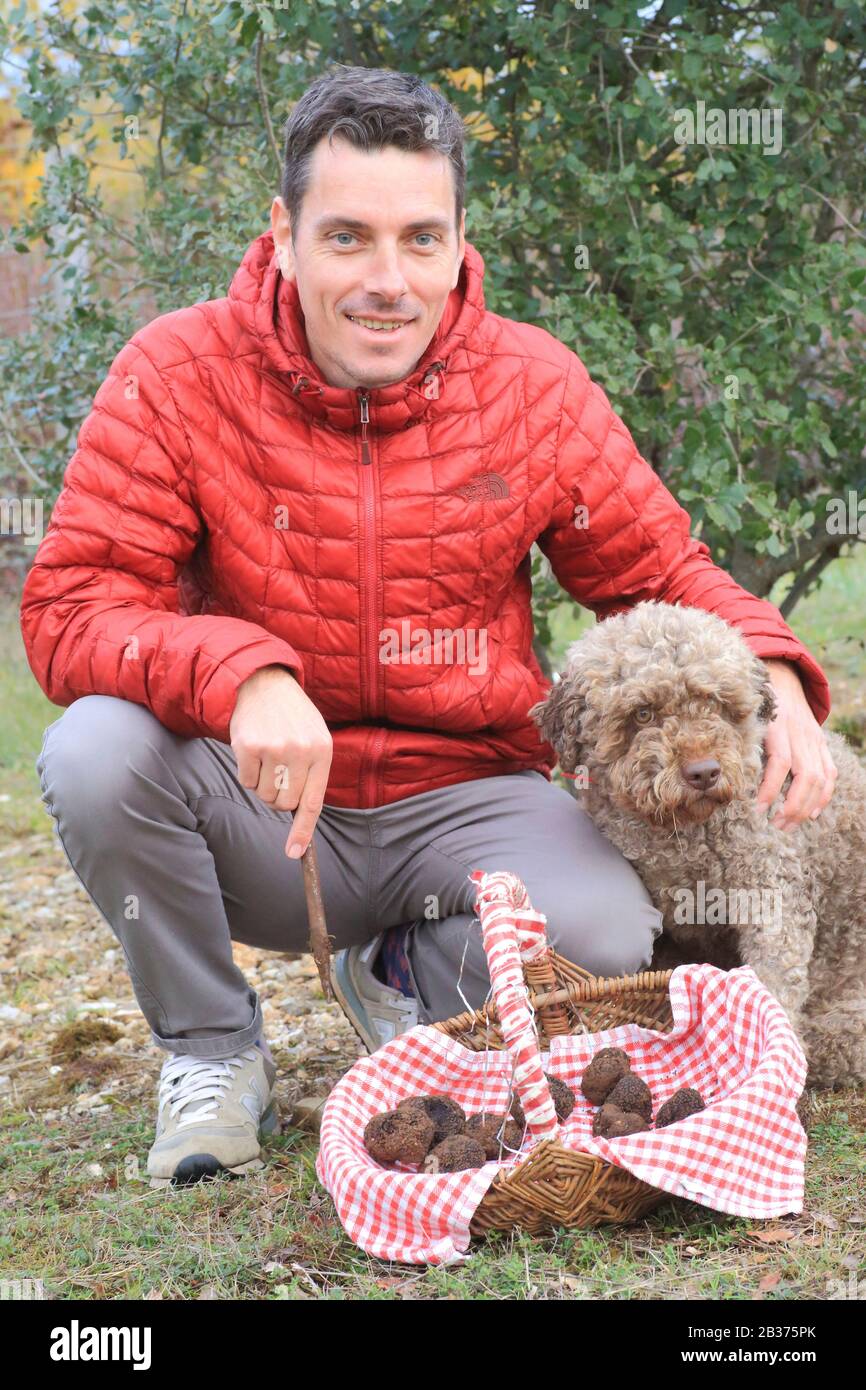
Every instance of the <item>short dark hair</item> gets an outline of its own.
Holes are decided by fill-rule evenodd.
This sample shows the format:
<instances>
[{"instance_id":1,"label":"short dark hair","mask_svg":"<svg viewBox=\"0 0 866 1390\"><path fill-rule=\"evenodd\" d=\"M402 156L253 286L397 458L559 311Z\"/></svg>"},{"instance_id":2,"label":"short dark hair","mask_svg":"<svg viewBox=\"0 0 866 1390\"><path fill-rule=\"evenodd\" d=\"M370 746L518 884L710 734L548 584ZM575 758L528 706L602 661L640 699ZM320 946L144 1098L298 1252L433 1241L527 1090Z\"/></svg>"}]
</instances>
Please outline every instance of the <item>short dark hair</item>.
<instances>
[{"instance_id":1,"label":"short dark hair","mask_svg":"<svg viewBox=\"0 0 866 1390\"><path fill-rule=\"evenodd\" d=\"M284 160L280 192L291 219L293 235L299 221L301 206L309 181L309 167L314 149L323 137L341 136L360 150L372 151L391 145L407 151L435 150L451 161L455 193L455 225L458 232L465 199L466 168L464 123L450 102L416 75L389 70L337 64L307 88L298 100L284 127Z\"/></svg>"}]
</instances>

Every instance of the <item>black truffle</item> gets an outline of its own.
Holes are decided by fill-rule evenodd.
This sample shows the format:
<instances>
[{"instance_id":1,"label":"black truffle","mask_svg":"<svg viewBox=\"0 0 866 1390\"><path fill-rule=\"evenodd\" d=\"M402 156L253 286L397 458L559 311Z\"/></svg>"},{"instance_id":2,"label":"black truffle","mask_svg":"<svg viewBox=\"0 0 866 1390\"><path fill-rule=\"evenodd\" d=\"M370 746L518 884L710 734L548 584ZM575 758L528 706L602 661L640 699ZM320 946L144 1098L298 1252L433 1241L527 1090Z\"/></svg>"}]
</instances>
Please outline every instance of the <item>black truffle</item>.
<instances>
[{"instance_id":1,"label":"black truffle","mask_svg":"<svg viewBox=\"0 0 866 1390\"><path fill-rule=\"evenodd\" d=\"M601 1050L593 1058L584 1072L581 1085L583 1096L594 1105L602 1105L611 1091L623 1075L630 1071L630 1060L627 1054L621 1049L609 1047Z\"/></svg>"},{"instance_id":2,"label":"black truffle","mask_svg":"<svg viewBox=\"0 0 866 1390\"><path fill-rule=\"evenodd\" d=\"M448 1097L439 1094L408 1098L400 1103L397 1108L401 1112L405 1110L426 1115L432 1121L434 1132L432 1144L436 1145L449 1136L462 1134L466 1123L466 1114L460 1105Z\"/></svg>"},{"instance_id":3,"label":"black truffle","mask_svg":"<svg viewBox=\"0 0 866 1390\"><path fill-rule=\"evenodd\" d=\"M655 1122L656 1128L664 1127L684 1119L705 1109L705 1104L699 1092L692 1088L682 1088L660 1107Z\"/></svg>"},{"instance_id":4,"label":"black truffle","mask_svg":"<svg viewBox=\"0 0 866 1390\"><path fill-rule=\"evenodd\" d=\"M617 1106L608 1102L597 1112L593 1126L593 1135L608 1138L622 1137L649 1129L649 1124L642 1115L632 1111L624 1112Z\"/></svg>"},{"instance_id":5,"label":"black truffle","mask_svg":"<svg viewBox=\"0 0 866 1390\"><path fill-rule=\"evenodd\" d=\"M524 1129L514 1121L503 1115L496 1115L484 1112L470 1116L466 1123L464 1134L478 1141L484 1149L486 1160L500 1159L500 1136L503 1142L501 1153L502 1157L508 1157L510 1150L520 1149Z\"/></svg>"},{"instance_id":6,"label":"black truffle","mask_svg":"<svg viewBox=\"0 0 866 1390\"><path fill-rule=\"evenodd\" d=\"M485 1150L477 1140L465 1135L451 1135L433 1148L424 1161L424 1173L451 1173L481 1167L486 1160Z\"/></svg>"},{"instance_id":7,"label":"black truffle","mask_svg":"<svg viewBox=\"0 0 866 1390\"><path fill-rule=\"evenodd\" d=\"M382 1163L399 1162L410 1164L421 1164L433 1144L434 1128L432 1121L422 1112L409 1112L399 1109L373 1116L366 1126L364 1132L364 1142L368 1151L375 1160Z\"/></svg>"},{"instance_id":8,"label":"black truffle","mask_svg":"<svg viewBox=\"0 0 866 1390\"><path fill-rule=\"evenodd\" d=\"M644 1117L648 1123L652 1120L652 1095L646 1083L634 1073L629 1072L618 1081L607 1097L607 1102L617 1106L624 1112L635 1112Z\"/></svg>"},{"instance_id":9,"label":"black truffle","mask_svg":"<svg viewBox=\"0 0 866 1390\"><path fill-rule=\"evenodd\" d=\"M545 1073L554 1104L557 1119L561 1122L565 1121L572 1113L575 1103L575 1097L572 1090L560 1079Z\"/></svg>"}]
</instances>

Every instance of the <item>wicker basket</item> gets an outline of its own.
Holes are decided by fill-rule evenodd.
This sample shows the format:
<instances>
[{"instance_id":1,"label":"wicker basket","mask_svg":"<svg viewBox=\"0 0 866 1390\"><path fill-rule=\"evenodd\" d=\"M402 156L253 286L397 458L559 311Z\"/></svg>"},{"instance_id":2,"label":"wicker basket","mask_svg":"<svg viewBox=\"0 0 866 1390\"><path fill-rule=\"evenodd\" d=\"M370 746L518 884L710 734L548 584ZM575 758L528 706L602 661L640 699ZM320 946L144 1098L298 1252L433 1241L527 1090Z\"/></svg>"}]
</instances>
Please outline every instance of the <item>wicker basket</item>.
<instances>
[{"instance_id":1,"label":"wicker basket","mask_svg":"<svg viewBox=\"0 0 866 1390\"><path fill-rule=\"evenodd\" d=\"M498 1175L477 1209L470 1228L473 1236L495 1229L520 1228L534 1234L555 1225L576 1228L637 1220L670 1196L620 1168L588 1153L568 1149L554 1139L540 1142L520 1165ZM626 977L599 980L552 951L543 962L523 967L542 1051L554 1035L597 1032L630 1022L665 1033L673 1025L668 987L672 972L646 972ZM432 1026L472 1050L504 1049L495 1003Z\"/></svg>"},{"instance_id":2,"label":"wicker basket","mask_svg":"<svg viewBox=\"0 0 866 1390\"><path fill-rule=\"evenodd\" d=\"M541 1139L518 1165L502 1171L494 1180L472 1217L471 1234L516 1228L535 1234L555 1226L581 1228L637 1220L671 1195L594 1155L569 1149L556 1139ZM555 1035L598 1032L623 1024L635 1024L664 1033L673 1026L668 986L673 972L644 972L633 976L598 979L550 949L542 959L523 966L529 1001L534 1011L539 1050L544 1050ZM472 1051L506 1049L495 1001L483 1009L466 1013L431 1026ZM311 845L302 858L312 945L326 997L333 998L327 963L330 952L315 854Z\"/></svg>"}]
</instances>

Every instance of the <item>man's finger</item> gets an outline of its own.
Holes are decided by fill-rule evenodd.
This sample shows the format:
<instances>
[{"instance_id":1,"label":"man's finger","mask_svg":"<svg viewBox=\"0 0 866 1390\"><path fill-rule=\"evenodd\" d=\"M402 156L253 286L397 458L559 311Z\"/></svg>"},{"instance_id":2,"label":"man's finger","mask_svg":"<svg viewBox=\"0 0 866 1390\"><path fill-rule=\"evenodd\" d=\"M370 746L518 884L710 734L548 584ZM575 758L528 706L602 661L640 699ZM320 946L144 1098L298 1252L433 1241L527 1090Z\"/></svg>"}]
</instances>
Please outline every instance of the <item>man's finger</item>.
<instances>
[{"instance_id":1,"label":"man's finger","mask_svg":"<svg viewBox=\"0 0 866 1390\"><path fill-rule=\"evenodd\" d=\"M312 839L315 826L322 808L330 771L331 755L313 761L309 769L297 810L294 814L291 831L286 843L286 853L289 858L300 858Z\"/></svg>"},{"instance_id":2,"label":"man's finger","mask_svg":"<svg viewBox=\"0 0 866 1390\"><path fill-rule=\"evenodd\" d=\"M275 809L283 812L294 811L298 805L299 799L298 791L303 785L307 767L282 763L278 763L275 767L275 783L277 790L277 795L273 804Z\"/></svg>"},{"instance_id":3,"label":"man's finger","mask_svg":"<svg viewBox=\"0 0 866 1390\"><path fill-rule=\"evenodd\" d=\"M239 782L248 789L255 789L258 785L261 773L261 762L257 755L245 749L238 749L236 755Z\"/></svg>"},{"instance_id":4,"label":"man's finger","mask_svg":"<svg viewBox=\"0 0 866 1390\"><path fill-rule=\"evenodd\" d=\"M832 798L834 793L838 776L838 770L833 760L825 739L821 745L821 753L825 779L824 789L818 804L810 813L812 819L817 818Z\"/></svg>"},{"instance_id":5,"label":"man's finger","mask_svg":"<svg viewBox=\"0 0 866 1390\"><path fill-rule=\"evenodd\" d=\"M269 805L273 805L277 798L279 791L277 772L278 762L273 756L265 754L262 761L260 776L256 789L256 793L261 800Z\"/></svg>"},{"instance_id":6,"label":"man's finger","mask_svg":"<svg viewBox=\"0 0 866 1390\"><path fill-rule=\"evenodd\" d=\"M790 769L790 755L774 752L769 755L765 769L763 779L758 791L756 805L759 810L768 809L778 794Z\"/></svg>"},{"instance_id":7,"label":"man's finger","mask_svg":"<svg viewBox=\"0 0 866 1390\"><path fill-rule=\"evenodd\" d=\"M787 824L798 824L808 818L815 818L828 803L833 794L838 773L832 760L826 741L822 739L817 745L818 767L809 769L808 773L796 773L786 802L781 811L779 820ZM791 794L796 790L799 798L793 801ZM799 785L805 777L805 785Z\"/></svg>"},{"instance_id":8,"label":"man's finger","mask_svg":"<svg viewBox=\"0 0 866 1390\"><path fill-rule=\"evenodd\" d=\"M786 799L773 824L778 828L786 828L800 823L809 816L817 804L824 789L824 780L823 771L811 768L795 772Z\"/></svg>"}]
</instances>

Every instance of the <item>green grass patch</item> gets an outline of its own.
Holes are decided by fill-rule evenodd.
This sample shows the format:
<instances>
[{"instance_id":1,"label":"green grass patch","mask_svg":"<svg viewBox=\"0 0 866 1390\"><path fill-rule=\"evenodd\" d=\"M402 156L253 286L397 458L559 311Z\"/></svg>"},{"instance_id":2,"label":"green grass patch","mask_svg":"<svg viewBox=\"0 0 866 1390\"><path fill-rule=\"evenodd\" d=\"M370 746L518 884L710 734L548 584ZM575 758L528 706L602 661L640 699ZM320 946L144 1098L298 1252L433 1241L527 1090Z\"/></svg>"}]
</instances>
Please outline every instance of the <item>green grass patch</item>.
<instances>
[{"instance_id":1,"label":"green grass patch","mask_svg":"<svg viewBox=\"0 0 866 1390\"><path fill-rule=\"evenodd\" d=\"M144 1167L152 1130L146 1104L140 1117L128 1106L104 1116L45 1122L28 1110L7 1113L0 1124L0 1154L6 1197L0 1256L2 1277L41 1278L49 1295L62 1299L180 1298L405 1300L414 1298L487 1300L684 1298L726 1300L827 1298L831 1280L845 1279L850 1268L866 1269L863 1228L858 1219L866 1206L866 1164L856 1096L822 1097L822 1118L813 1131L806 1213L767 1223L727 1218L688 1203L667 1202L639 1224L582 1231L556 1230L542 1236L498 1232L472 1244L472 1258L464 1265L427 1269L368 1258L347 1239L315 1174L316 1141L291 1129L268 1143L263 1173L173 1189L150 1189ZM769 1228L775 1240L761 1241Z\"/></svg>"}]
</instances>

